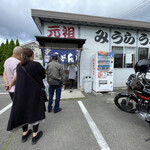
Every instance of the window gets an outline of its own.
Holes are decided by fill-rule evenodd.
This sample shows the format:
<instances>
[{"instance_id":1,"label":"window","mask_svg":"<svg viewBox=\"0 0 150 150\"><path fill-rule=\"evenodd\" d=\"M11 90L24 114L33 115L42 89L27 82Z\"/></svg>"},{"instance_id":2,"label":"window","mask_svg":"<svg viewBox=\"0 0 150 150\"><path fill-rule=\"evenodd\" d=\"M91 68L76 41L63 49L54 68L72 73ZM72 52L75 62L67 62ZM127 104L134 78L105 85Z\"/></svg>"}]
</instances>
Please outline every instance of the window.
<instances>
[{"instance_id":1,"label":"window","mask_svg":"<svg viewBox=\"0 0 150 150\"><path fill-rule=\"evenodd\" d=\"M124 68L133 68L135 64L135 48L131 47L124 47Z\"/></svg>"},{"instance_id":2,"label":"window","mask_svg":"<svg viewBox=\"0 0 150 150\"><path fill-rule=\"evenodd\" d=\"M38 53L35 53L35 56L38 57Z\"/></svg>"},{"instance_id":3,"label":"window","mask_svg":"<svg viewBox=\"0 0 150 150\"><path fill-rule=\"evenodd\" d=\"M148 59L148 48L139 48L138 51L138 60L144 59Z\"/></svg>"},{"instance_id":4,"label":"window","mask_svg":"<svg viewBox=\"0 0 150 150\"><path fill-rule=\"evenodd\" d=\"M123 47L112 47L112 51L114 52L114 68L122 68L123 66Z\"/></svg>"},{"instance_id":5,"label":"window","mask_svg":"<svg viewBox=\"0 0 150 150\"><path fill-rule=\"evenodd\" d=\"M133 67L135 64L135 48L133 47L112 47L112 51L114 52L114 68L133 68Z\"/></svg>"}]
</instances>

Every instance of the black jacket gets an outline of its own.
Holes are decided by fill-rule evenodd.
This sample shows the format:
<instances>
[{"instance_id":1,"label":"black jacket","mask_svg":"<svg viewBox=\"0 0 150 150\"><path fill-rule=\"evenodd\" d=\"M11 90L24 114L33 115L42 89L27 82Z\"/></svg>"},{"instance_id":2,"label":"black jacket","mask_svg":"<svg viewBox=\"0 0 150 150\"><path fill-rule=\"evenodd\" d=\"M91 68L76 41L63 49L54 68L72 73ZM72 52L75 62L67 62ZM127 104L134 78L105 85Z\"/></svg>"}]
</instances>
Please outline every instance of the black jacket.
<instances>
[{"instance_id":1,"label":"black jacket","mask_svg":"<svg viewBox=\"0 0 150 150\"><path fill-rule=\"evenodd\" d=\"M13 103L11 111L9 120L8 122L7 131L9 131L25 124L31 124L37 121L39 121L45 118L45 103L43 99L41 99L41 88L43 88L44 87L43 80L45 77L45 70L41 65L40 63L32 61L28 61L30 62L25 65L24 64L25 69L33 78L38 84L38 85L32 80L22 68L23 67L19 64L18 63L17 70L17 76L15 92L14 96Z\"/></svg>"}]
</instances>

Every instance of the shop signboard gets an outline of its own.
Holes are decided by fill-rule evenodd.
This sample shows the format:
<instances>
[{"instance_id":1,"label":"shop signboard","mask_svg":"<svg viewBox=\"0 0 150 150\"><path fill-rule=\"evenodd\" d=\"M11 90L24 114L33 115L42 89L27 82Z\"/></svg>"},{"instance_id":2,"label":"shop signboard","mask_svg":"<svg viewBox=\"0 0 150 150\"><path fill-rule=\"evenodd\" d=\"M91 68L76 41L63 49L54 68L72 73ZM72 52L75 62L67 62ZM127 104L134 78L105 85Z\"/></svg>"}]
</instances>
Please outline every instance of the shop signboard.
<instances>
[{"instance_id":1,"label":"shop signboard","mask_svg":"<svg viewBox=\"0 0 150 150\"><path fill-rule=\"evenodd\" d=\"M60 63L63 64L67 64L65 63L71 64L79 61L79 51L75 49L51 49L43 48L44 63L48 63L49 62L51 57L50 57L51 55L56 53L57 55L58 53Z\"/></svg>"},{"instance_id":2,"label":"shop signboard","mask_svg":"<svg viewBox=\"0 0 150 150\"><path fill-rule=\"evenodd\" d=\"M56 23L45 23L44 26L44 35L48 37L62 38L66 38L73 39L78 38L78 27L75 25L62 24Z\"/></svg>"}]
</instances>

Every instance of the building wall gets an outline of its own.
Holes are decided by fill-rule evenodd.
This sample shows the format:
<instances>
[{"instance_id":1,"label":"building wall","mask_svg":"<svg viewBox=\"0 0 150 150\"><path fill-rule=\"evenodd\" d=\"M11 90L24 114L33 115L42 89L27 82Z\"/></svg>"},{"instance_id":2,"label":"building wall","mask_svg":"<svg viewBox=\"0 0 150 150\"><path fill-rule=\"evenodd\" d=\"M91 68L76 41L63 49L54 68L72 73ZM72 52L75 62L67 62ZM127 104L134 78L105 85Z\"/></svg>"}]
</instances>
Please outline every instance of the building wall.
<instances>
[{"instance_id":1,"label":"building wall","mask_svg":"<svg viewBox=\"0 0 150 150\"><path fill-rule=\"evenodd\" d=\"M39 60L41 56L41 49L39 49L39 45L35 42L28 42L30 43L25 44L27 43L21 45L21 46L31 48L33 50L34 54L34 58L35 60Z\"/></svg>"},{"instance_id":2,"label":"building wall","mask_svg":"<svg viewBox=\"0 0 150 150\"><path fill-rule=\"evenodd\" d=\"M140 47L144 47L148 49L149 51L150 44L149 46L150 33L146 32L141 32L137 33L137 31L130 30L116 29L112 29L97 27L89 27L81 26L80 31L80 38L87 39L85 45L84 43L83 50L81 60L81 71L80 69L81 75L80 81L82 84L83 76L90 75L91 71L90 67L86 67L91 65L86 61L90 62L90 58L92 54L98 51L112 51L112 46L119 47L123 47L123 49L129 49L133 50L133 53L127 51L126 51L124 55L129 57L129 59L131 59L131 55L134 53L135 54L133 67L138 60L137 54L138 56L138 48ZM131 73L135 73L133 68L115 68L114 71L114 87L125 86L126 81L128 77ZM123 61L127 61L126 57L125 60Z\"/></svg>"},{"instance_id":3,"label":"building wall","mask_svg":"<svg viewBox=\"0 0 150 150\"><path fill-rule=\"evenodd\" d=\"M131 61L131 59L134 59L135 64L138 60L138 49L139 47L143 48L144 47L148 49L149 51L150 45L150 33L148 32L137 32L136 30L118 29L114 29L98 27L86 26L82 26L62 24L45 23L44 26L44 36L54 37L71 38L77 38L86 39L86 41L84 45L81 53L80 70L80 80L81 88L83 85L83 77L86 76L91 75L91 71L90 66L91 56L98 51L112 51L112 47L122 47L124 52L123 56L123 67L121 68L115 68L114 71L114 87L123 86L125 86L125 83L128 77L131 73L135 73L133 68L126 68L126 63ZM55 44L59 47L61 45ZM129 50L133 50L130 53ZM134 57L132 56L135 55Z\"/></svg>"},{"instance_id":4,"label":"building wall","mask_svg":"<svg viewBox=\"0 0 150 150\"><path fill-rule=\"evenodd\" d=\"M82 85L80 86L83 86L83 77L86 76L90 76L91 74L91 69L90 65L91 61L91 56L95 53L97 53L97 51L109 51L109 42L104 42L102 45L99 40L95 41L96 32L97 32L101 29L97 27L93 27L81 26L80 29L80 38L82 39L86 39L86 41L84 45L83 46L83 50L81 54L80 69L80 82ZM107 28L103 28L103 31L108 33L107 37L108 36L109 38L109 29ZM102 41L103 43L103 40Z\"/></svg>"},{"instance_id":5,"label":"building wall","mask_svg":"<svg viewBox=\"0 0 150 150\"><path fill-rule=\"evenodd\" d=\"M134 69L132 68L117 68L115 69L114 70L114 74L113 79L114 83L114 87L121 87L126 86L126 82L129 76L129 75L133 73L134 75Z\"/></svg>"}]
</instances>

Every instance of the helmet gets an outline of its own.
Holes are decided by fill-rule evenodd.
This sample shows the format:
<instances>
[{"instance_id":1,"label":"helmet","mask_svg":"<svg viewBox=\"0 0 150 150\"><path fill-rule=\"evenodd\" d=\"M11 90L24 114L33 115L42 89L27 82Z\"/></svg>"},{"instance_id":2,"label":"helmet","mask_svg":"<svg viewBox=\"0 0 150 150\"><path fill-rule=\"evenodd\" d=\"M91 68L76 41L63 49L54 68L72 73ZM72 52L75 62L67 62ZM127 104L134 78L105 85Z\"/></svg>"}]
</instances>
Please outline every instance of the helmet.
<instances>
[{"instance_id":1,"label":"helmet","mask_svg":"<svg viewBox=\"0 0 150 150\"><path fill-rule=\"evenodd\" d=\"M59 54L55 53L51 55L52 60L57 60L58 59L58 55Z\"/></svg>"},{"instance_id":2,"label":"helmet","mask_svg":"<svg viewBox=\"0 0 150 150\"><path fill-rule=\"evenodd\" d=\"M139 72L144 73L148 72L148 71L150 68L150 60L148 59L143 59L139 61L135 64L134 68L135 72Z\"/></svg>"}]
</instances>

